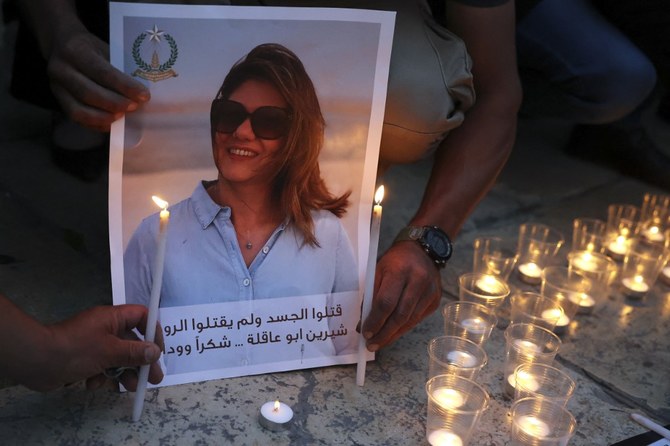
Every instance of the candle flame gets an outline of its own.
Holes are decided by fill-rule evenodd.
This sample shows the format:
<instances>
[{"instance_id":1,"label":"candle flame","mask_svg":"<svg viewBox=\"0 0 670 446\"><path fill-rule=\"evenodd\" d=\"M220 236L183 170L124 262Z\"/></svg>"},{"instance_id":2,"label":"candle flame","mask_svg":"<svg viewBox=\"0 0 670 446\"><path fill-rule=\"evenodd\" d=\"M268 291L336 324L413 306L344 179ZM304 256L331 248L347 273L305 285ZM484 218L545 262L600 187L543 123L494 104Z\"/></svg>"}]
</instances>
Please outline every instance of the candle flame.
<instances>
[{"instance_id":1,"label":"candle flame","mask_svg":"<svg viewBox=\"0 0 670 446\"><path fill-rule=\"evenodd\" d=\"M273 409L275 412L279 410L280 406L280 404L279 400L276 400L274 404L274 408Z\"/></svg>"},{"instance_id":2,"label":"candle flame","mask_svg":"<svg viewBox=\"0 0 670 446\"><path fill-rule=\"evenodd\" d=\"M382 201L384 196L384 187L382 184L377 190L375 194L374 200L377 205L381 204Z\"/></svg>"},{"instance_id":3,"label":"candle flame","mask_svg":"<svg viewBox=\"0 0 670 446\"><path fill-rule=\"evenodd\" d=\"M160 207L163 210L167 209L169 203L156 196L152 196L152 199L156 205Z\"/></svg>"}]
</instances>

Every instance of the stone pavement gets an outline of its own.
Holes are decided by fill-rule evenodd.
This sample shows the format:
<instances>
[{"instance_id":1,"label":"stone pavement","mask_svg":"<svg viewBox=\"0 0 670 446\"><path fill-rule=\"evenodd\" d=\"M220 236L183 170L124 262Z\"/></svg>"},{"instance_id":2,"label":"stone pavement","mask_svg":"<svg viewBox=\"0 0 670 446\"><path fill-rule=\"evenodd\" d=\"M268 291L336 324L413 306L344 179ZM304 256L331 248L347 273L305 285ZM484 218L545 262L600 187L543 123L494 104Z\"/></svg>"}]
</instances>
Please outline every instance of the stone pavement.
<instances>
[{"instance_id":1,"label":"stone pavement","mask_svg":"<svg viewBox=\"0 0 670 446\"><path fill-rule=\"evenodd\" d=\"M367 385L361 389L354 385L355 366L344 366L212 381L150 391L142 423L132 424L127 420L133 398L110 390L87 394L78 385L44 395L5 383L0 392L0 438L3 444L259 444L425 444L425 406L426 342L441 331L441 315L435 313L402 339L378 354L377 360L369 364ZM107 179L83 184L52 166L49 155L50 114L12 99L7 93L12 33L12 26L1 28L0 115L0 289L31 314L48 323L92 305L111 303L107 230ZM630 411L641 411L665 424L670 422L670 289L659 284L644 302L630 302L614 291L599 312L582 318L564 338L558 361L576 381L579 389L568 407L578 420L577 432L571 445L609 445L647 430L628 419ZM601 167L566 157L561 151L571 127L555 120L521 120L515 151L491 193L483 200L456 239L454 256L443 276L445 303L457 298L456 276L471 269L473 239L484 233L516 238L519 224L528 221L542 222L560 230L569 238L574 217L605 218L608 203L640 204L645 191L664 192ZM385 205L380 253L416 208L429 165L425 163L391 169L383 179L389 193ZM492 403L471 443L479 445L509 443L508 402L502 398L500 368L504 356L502 330L496 329L486 349L490 360L480 379L492 394ZM296 411L296 421L288 432L271 434L259 429L256 422L258 404L277 394L285 395ZM670 130L649 116L647 120L654 137L670 150ZM528 287L514 280L513 286Z\"/></svg>"}]
</instances>

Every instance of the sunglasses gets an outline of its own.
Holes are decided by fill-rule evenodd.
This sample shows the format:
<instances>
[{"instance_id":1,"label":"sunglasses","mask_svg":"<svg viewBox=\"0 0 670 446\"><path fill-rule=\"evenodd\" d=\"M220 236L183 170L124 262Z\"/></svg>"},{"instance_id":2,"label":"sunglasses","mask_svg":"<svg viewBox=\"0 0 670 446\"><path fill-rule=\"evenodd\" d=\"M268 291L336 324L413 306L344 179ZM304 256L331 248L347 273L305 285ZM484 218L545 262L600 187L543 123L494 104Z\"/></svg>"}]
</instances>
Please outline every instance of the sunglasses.
<instances>
[{"instance_id":1,"label":"sunglasses","mask_svg":"<svg viewBox=\"0 0 670 446\"><path fill-rule=\"evenodd\" d=\"M275 140L287 135L290 128L291 116L288 110L279 107L269 106L259 107L250 114L243 105L237 102L226 99L215 99L212 103L210 117L211 128L215 131L221 133L232 133L249 117L253 133L260 139Z\"/></svg>"}]
</instances>

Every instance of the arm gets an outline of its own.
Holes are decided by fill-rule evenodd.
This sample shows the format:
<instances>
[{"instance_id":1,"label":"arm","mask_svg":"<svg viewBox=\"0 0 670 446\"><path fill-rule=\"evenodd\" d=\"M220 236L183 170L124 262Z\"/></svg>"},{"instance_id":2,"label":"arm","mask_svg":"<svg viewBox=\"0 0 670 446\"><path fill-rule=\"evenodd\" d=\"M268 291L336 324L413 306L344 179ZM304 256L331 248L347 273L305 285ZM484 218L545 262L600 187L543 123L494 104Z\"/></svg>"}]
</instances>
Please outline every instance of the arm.
<instances>
[{"instance_id":1,"label":"arm","mask_svg":"<svg viewBox=\"0 0 670 446\"><path fill-rule=\"evenodd\" d=\"M123 366L132 367L151 364L149 380L153 383L161 382L163 375L157 362L162 348L153 343L135 340L132 328L146 329L147 309L140 305L100 306L82 312L62 322L52 325L43 325L22 311L0 293L0 352L0 375L11 379L34 390L43 391L51 390L65 384L87 379L87 388L99 387L105 380L103 373L106 368ZM125 372L121 379L125 387L134 390L138 379L133 373ZM162 337L157 341L162 346Z\"/></svg>"},{"instance_id":2,"label":"arm","mask_svg":"<svg viewBox=\"0 0 670 446\"><path fill-rule=\"evenodd\" d=\"M113 67L109 62L109 48L107 44L89 32L77 15L74 0L20 0L18 3L22 17L36 37L43 57L47 62L47 71L52 91L66 114L74 121L96 130L108 131L111 123L119 118L126 112L134 111L143 103L149 100L150 95L148 89L139 82Z\"/></svg>"},{"instance_id":3,"label":"arm","mask_svg":"<svg viewBox=\"0 0 670 446\"><path fill-rule=\"evenodd\" d=\"M514 39L514 1L501 6L486 8L476 8L453 2L447 2L448 28L464 40L473 61L473 72L477 101L467 114L463 124L451 132L438 149L431 174L418 211L409 223L417 226L438 225L452 237L456 235L469 215L494 184L512 149L516 130L516 117L521 99L521 90L517 72ZM368 341L368 348L373 351L393 341L438 308L441 296L440 272L416 242L402 241L394 244L381 258L377 264L373 310L365 322L363 332Z\"/></svg>"}]
</instances>

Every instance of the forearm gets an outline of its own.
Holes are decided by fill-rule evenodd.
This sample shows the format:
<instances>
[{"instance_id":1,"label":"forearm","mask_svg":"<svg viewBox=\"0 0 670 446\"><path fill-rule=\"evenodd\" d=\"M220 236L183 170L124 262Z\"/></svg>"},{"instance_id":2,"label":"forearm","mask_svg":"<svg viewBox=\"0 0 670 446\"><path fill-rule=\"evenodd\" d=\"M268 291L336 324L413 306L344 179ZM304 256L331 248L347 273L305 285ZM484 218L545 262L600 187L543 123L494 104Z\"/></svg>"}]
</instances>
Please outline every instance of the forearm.
<instances>
[{"instance_id":1,"label":"forearm","mask_svg":"<svg viewBox=\"0 0 670 446\"><path fill-rule=\"evenodd\" d=\"M48 59L52 51L54 41L63 35L86 30L78 16L74 0L19 0L18 3L20 13L23 19L32 31L38 42L41 52L45 59Z\"/></svg>"},{"instance_id":2,"label":"forearm","mask_svg":"<svg viewBox=\"0 0 670 446\"><path fill-rule=\"evenodd\" d=\"M473 61L472 72L477 99L474 106L467 113L463 124L451 132L438 149L430 179L421 204L411 223L418 225L432 224L439 226L453 237L457 234L466 219L494 184L512 149L516 135L517 114L521 101L521 89L516 66L514 31L514 1L499 6L488 8L471 7L453 2L447 2L447 26L464 40Z\"/></svg>"},{"instance_id":3,"label":"forearm","mask_svg":"<svg viewBox=\"0 0 670 446\"><path fill-rule=\"evenodd\" d=\"M37 375L44 372L44 366L48 361L50 340L48 329L42 324L24 312L0 293L0 350L2 354L0 358L0 375L22 384L33 381Z\"/></svg>"},{"instance_id":4,"label":"forearm","mask_svg":"<svg viewBox=\"0 0 670 446\"><path fill-rule=\"evenodd\" d=\"M477 104L471 109L462 125L450 133L440 146L435 156L432 172L419 208L410 223L414 225L437 225L447 232L451 237L455 237L466 220L476 206L494 185L497 177L508 159L515 140L517 101L511 97L506 104L504 100L499 104Z\"/></svg>"}]
</instances>

